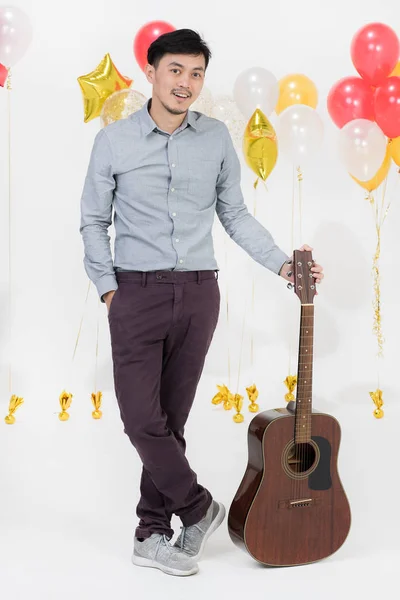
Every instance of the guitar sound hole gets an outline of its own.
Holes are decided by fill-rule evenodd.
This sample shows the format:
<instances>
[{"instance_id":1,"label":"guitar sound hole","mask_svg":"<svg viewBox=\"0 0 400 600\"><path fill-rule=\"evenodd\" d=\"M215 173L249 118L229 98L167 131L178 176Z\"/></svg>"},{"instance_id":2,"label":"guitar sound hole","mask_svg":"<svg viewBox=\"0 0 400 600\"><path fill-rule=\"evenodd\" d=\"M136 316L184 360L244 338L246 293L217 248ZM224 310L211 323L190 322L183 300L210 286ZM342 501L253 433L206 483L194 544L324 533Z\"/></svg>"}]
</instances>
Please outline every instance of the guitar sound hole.
<instances>
[{"instance_id":1,"label":"guitar sound hole","mask_svg":"<svg viewBox=\"0 0 400 600\"><path fill-rule=\"evenodd\" d=\"M307 472L313 465L315 461L316 457L316 453L314 448L312 444L306 443L299 443L293 445L290 450L288 456L287 460L290 471L296 474Z\"/></svg>"}]
</instances>

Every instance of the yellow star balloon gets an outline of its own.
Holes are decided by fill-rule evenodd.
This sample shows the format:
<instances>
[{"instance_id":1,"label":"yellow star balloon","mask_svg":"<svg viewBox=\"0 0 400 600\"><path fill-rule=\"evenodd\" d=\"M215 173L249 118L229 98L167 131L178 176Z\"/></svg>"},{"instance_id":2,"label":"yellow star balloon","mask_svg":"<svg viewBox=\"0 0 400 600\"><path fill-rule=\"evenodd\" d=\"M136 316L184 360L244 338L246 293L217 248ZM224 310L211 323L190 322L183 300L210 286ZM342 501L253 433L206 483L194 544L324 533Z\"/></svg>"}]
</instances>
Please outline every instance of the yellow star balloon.
<instances>
[{"instance_id":1,"label":"yellow star balloon","mask_svg":"<svg viewBox=\"0 0 400 600\"><path fill-rule=\"evenodd\" d=\"M278 154L278 149L276 133L272 125L260 109L256 109L249 121L245 130L243 140L243 151L247 165L253 170L257 177L254 187L256 187L259 179L266 180L275 166Z\"/></svg>"},{"instance_id":2,"label":"yellow star balloon","mask_svg":"<svg viewBox=\"0 0 400 600\"><path fill-rule=\"evenodd\" d=\"M97 67L90 73L77 78L79 84L81 88L84 104L84 122L86 123L99 116L103 107L105 100L112 94L117 91L129 88L132 84L133 80L120 74L113 62L108 52Z\"/></svg>"}]
</instances>

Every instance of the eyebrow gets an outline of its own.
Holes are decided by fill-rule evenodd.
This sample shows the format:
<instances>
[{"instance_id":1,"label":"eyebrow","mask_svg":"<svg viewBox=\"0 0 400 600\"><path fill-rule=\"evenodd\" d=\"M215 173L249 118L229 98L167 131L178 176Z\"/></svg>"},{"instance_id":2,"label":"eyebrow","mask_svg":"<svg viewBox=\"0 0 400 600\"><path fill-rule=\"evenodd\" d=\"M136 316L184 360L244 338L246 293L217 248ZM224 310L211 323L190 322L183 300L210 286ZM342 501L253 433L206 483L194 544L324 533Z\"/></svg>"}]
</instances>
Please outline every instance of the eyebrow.
<instances>
[{"instance_id":1,"label":"eyebrow","mask_svg":"<svg viewBox=\"0 0 400 600\"><path fill-rule=\"evenodd\" d=\"M176 66L181 68L185 68L184 65L181 64L177 62L174 61L168 64L170 65L167 66ZM196 67L192 70L203 71L204 73L204 68L202 67Z\"/></svg>"}]
</instances>

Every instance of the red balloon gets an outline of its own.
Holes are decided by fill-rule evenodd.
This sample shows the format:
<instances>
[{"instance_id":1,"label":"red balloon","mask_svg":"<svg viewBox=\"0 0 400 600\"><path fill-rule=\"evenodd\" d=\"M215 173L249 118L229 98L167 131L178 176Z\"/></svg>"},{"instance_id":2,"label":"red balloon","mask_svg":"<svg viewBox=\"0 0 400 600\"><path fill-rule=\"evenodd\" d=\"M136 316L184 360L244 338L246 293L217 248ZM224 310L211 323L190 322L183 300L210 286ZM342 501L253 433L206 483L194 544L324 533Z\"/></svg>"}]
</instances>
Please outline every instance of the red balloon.
<instances>
[{"instance_id":1,"label":"red balloon","mask_svg":"<svg viewBox=\"0 0 400 600\"><path fill-rule=\"evenodd\" d=\"M400 55L400 42L394 30L390 27L382 23L370 23L359 30L354 36L351 45L351 58L356 69L363 79L370 85L376 87L380 86L384 81L392 72L396 65Z\"/></svg>"},{"instance_id":2,"label":"red balloon","mask_svg":"<svg viewBox=\"0 0 400 600\"><path fill-rule=\"evenodd\" d=\"M376 89L374 97L375 103L375 108L376 122L388 138L395 138L400 136L400 76L392 76L394 77L387 78L383 85Z\"/></svg>"},{"instance_id":3,"label":"red balloon","mask_svg":"<svg viewBox=\"0 0 400 600\"><path fill-rule=\"evenodd\" d=\"M358 77L353 76L351 77L346 77L338 81L331 89L328 95L327 102L327 107L330 115L335 124L340 128L352 120L361 118L375 121L374 108L374 93L370 86L362 79Z\"/></svg>"},{"instance_id":4,"label":"red balloon","mask_svg":"<svg viewBox=\"0 0 400 600\"><path fill-rule=\"evenodd\" d=\"M144 70L144 68L147 63L147 52L150 44L163 34L171 32L176 30L176 28L167 22L161 21L154 21L148 23L141 28L135 36L133 48L135 57L141 69Z\"/></svg>"},{"instance_id":5,"label":"red balloon","mask_svg":"<svg viewBox=\"0 0 400 600\"><path fill-rule=\"evenodd\" d=\"M0 86L3 87L4 87L8 77L8 70L4 65L0 63Z\"/></svg>"}]
</instances>

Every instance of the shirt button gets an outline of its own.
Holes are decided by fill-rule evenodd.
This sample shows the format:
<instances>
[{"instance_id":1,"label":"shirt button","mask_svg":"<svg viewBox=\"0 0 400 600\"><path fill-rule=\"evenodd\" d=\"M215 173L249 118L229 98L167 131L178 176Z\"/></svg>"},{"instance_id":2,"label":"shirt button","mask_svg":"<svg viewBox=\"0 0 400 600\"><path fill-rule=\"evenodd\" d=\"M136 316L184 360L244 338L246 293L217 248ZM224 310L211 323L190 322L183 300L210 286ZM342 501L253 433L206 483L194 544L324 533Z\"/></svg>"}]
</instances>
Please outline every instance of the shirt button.
<instances>
[{"instance_id":1,"label":"shirt button","mask_svg":"<svg viewBox=\"0 0 400 600\"><path fill-rule=\"evenodd\" d=\"M170 139L171 140L173 140L173 136L171 134Z\"/></svg>"},{"instance_id":2,"label":"shirt button","mask_svg":"<svg viewBox=\"0 0 400 600\"><path fill-rule=\"evenodd\" d=\"M172 187L171 190L171 192L174 192L175 190L176 189Z\"/></svg>"},{"instance_id":3,"label":"shirt button","mask_svg":"<svg viewBox=\"0 0 400 600\"><path fill-rule=\"evenodd\" d=\"M177 239L174 241L179 242L180 241L179 238L175 238Z\"/></svg>"},{"instance_id":4,"label":"shirt button","mask_svg":"<svg viewBox=\"0 0 400 600\"><path fill-rule=\"evenodd\" d=\"M176 167L175 163L172 163L171 167L172 165L172 168Z\"/></svg>"},{"instance_id":5,"label":"shirt button","mask_svg":"<svg viewBox=\"0 0 400 600\"><path fill-rule=\"evenodd\" d=\"M178 261L181 263L183 263L183 260L181 259Z\"/></svg>"},{"instance_id":6,"label":"shirt button","mask_svg":"<svg viewBox=\"0 0 400 600\"><path fill-rule=\"evenodd\" d=\"M173 216L175 217L176 216L176 212L173 212L172 215Z\"/></svg>"}]
</instances>

